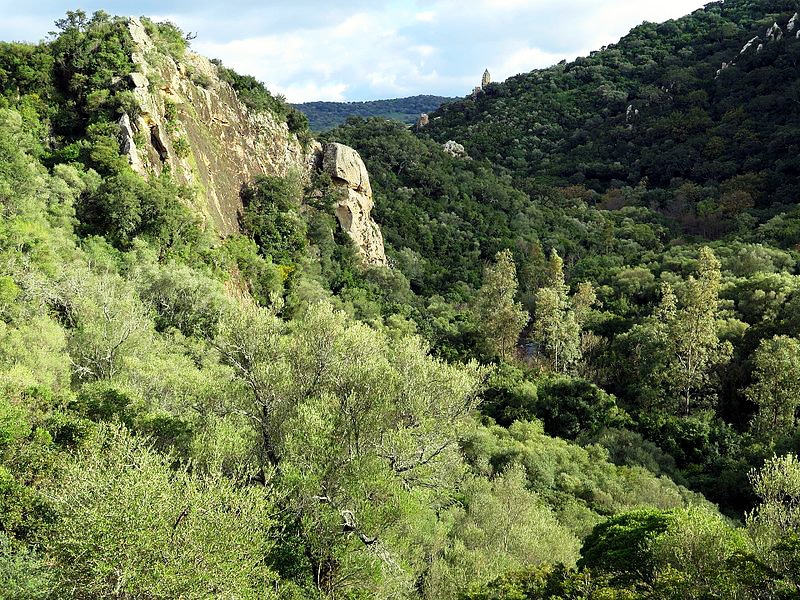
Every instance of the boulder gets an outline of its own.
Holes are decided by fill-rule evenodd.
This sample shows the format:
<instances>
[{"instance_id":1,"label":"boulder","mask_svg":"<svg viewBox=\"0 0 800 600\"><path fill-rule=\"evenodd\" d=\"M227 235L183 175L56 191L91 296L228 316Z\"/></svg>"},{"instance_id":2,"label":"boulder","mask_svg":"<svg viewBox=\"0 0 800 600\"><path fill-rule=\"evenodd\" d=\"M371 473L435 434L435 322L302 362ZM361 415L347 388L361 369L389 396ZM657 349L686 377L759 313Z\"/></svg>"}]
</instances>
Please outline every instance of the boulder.
<instances>
[{"instance_id":1,"label":"boulder","mask_svg":"<svg viewBox=\"0 0 800 600\"><path fill-rule=\"evenodd\" d=\"M745 53L751 47L755 44L755 42L759 40L758 36L757 36L751 39L744 45L739 54L741 55Z\"/></svg>"},{"instance_id":2,"label":"boulder","mask_svg":"<svg viewBox=\"0 0 800 600\"><path fill-rule=\"evenodd\" d=\"M779 25L775 21L772 26L767 30L766 35L767 41L776 41L782 39L783 35L783 32Z\"/></svg>"},{"instance_id":3,"label":"boulder","mask_svg":"<svg viewBox=\"0 0 800 600\"><path fill-rule=\"evenodd\" d=\"M787 24L787 32L792 33L797 28L800 23L800 15L796 11Z\"/></svg>"},{"instance_id":4,"label":"boulder","mask_svg":"<svg viewBox=\"0 0 800 600\"><path fill-rule=\"evenodd\" d=\"M371 197L372 193L367 170L360 156L354 149L339 143L331 143L324 146L323 161L323 170L336 180L340 180L346 183L349 188Z\"/></svg>"},{"instance_id":5,"label":"boulder","mask_svg":"<svg viewBox=\"0 0 800 600\"><path fill-rule=\"evenodd\" d=\"M135 141L135 133L129 115L125 112L119 121L121 149L123 154L128 158L129 163L135 172L140 173L145 171L138 153Z\"/></svg>"},{"instance_id":6,"label":"boulder","mask_svg":"<svg viewBox=\"0 0 800 600\"><path fill-rule=\"evenodd\" d=\"M458 143L453 140L449 140L442 145L443 150L448 154L456 158L469 158L464 146Z\"/></svg>"},{"instance_id":7,"label":"boulder","mask_svg":"<svg viewBox=\"0 0 800 600\"><path fill-rule=\"evenodd\" d=\"M335 206L334 211L341 228L351 238L358 249L362 259L366 264L376 266L387 266L382 234L378 226L371 217L371 211L373 207L373 196L367 170L358 152L352 148L338 143L330 143L323 147L322 170L330 175L333 179L345 192Z\"/></svg>"}]
</instances>

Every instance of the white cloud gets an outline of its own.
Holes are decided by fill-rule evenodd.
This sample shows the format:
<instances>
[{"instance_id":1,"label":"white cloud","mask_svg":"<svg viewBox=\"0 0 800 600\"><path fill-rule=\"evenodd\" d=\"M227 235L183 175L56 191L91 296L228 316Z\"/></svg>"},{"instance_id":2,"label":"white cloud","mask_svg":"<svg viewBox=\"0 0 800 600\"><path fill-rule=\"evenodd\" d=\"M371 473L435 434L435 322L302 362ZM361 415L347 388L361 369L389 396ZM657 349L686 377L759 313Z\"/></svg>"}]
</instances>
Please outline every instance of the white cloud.
<instances>
[{"instance_id":1,"label":"white cloud","mask_svg":"<svg viewBox=\"0 0 800 600\"><path fill-rule=\"evenodd\" d=\"M643 20L658 21L681 16L703 5L707 0L496 0L404 0L399 2L356 0L294 0L290 3L246 0L180 2L159 0L115 0L113 10L125 14L157 13L199 36L193 43L195 50L265 82L272 91L284 93L291 102L313 99L340 99L357 100L426 93L464 96L479 82L484 68L489 67L495 80L580 56L614 41ZM63 14L68 0L32 0L6 7L0 27L1 39L36 39L52 28L52 13Z\"/></svg>"},{"instance_id":2,"label":"white cloud","mask_svg":"<svg viewBox=\"0 0 800 600\"><path fill-rule=\"evenodd\" d=\"M345 7L314 24L299 18L297 28L267 32L263 35L214 43L203 42L203 28L193 23L200 36L195 44L197 51L222 59L226 64L265 81L270 89L284 93L290 101L344 98L355 100L425 93L464 95L478 82L484 67L489 66L496 80L568 60L614 41L643 20L658 21L681 16L699 7L704 0L674 0L668 4L657 0L496 0L418 0L405 9L389 3L362 4L348 11ZM269 14L264 12L264 22L269 23Z\"/></svg>"},{"instance_id":3,"label":"white cloud","mask_svg":"<svg viewBox=\"0 0 800 600\"><path fill-rule=\"evenodd\" d=\"M269 89L286 94L288 101L297 102L313 99L343 99L345 93L354 86L360 86L360 94L386 95L418 93L414 80L426 77L424 61L436 53L438 47L428 44L416 44L397 31L398 20L380 12L358 12L325 26L220 43L196 42L194 50L221 60L238 71L252 74L265 82ZM313 97L314 92L321 94L318 98Z\"/></svg>"},{"instance_id":4,"label":"white cloud","mask_svg":"<svg viewBox=\"0 0 800 600\"><path fill-rule=\"evenodd\" d=\"M565 57L560 54L549 53L538 48L526 48L518 49L506 57L493 71L495 79L502 80L508 77L521 73L527 72L535 68L545 68L554 65ZM584 52L577 51L570 59L582 54Z\"/></svg>"},{"instance_id":5,"label":"white cloud","mask_svg":"<svg viewBox=\"0 0 800 600\"><path fill-rule=\"evenodd\" d=\"M273 91L283 94L290 102L298 103L312 101L333 101L340 102L346 100L345 93L348 89L348 85L343 83L336 83L321 85L309 81L299 84L292 84L286 88L277 88Z\"/></svg>"}]
</instances>

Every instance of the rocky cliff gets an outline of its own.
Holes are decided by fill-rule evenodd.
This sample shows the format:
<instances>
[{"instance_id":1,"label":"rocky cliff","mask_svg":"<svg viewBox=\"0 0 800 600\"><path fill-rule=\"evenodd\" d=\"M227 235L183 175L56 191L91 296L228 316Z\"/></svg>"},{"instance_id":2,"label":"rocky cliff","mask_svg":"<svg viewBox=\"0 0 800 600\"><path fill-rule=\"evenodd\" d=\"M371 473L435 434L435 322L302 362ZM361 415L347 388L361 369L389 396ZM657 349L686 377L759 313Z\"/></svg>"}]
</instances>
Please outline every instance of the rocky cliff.
<instances>
[{"instance_id":1,"label":"rocky cliff","mask_svg":"<svg viewBox=\"0 0 800 600\"><path fill-rule=\"evenodd\" d=\"M187 51L179 60L159 50L140 19L130 18L129 28L135 47L132 58L137 71L129 74L126 83L136 98L137 114L124 114L120 120L122 148L134 170L145 176L158 176L167 169L178 182L195 189L197 208L223 237L237 232L242 208L240 193L242 186L261 174L285 176L291 170L307 177L315 169L332 169L333 179L348 190L347 197L336 206L336 215L343 229L351 236L367 264L386 265L382 237L376 223L371 219L372 195L367 172L355 150L343 147L329 152L315 141L302 143L285 122L268 111L254 112L242 103L233 88L219 77L218 67L206 58Z\"/></svg>"},{"instance_id":2,"label":"rocky cliff","mask_svg":"<svg viewBox=\"0 0 800 600\"><path fill-rule=\"evenodd\" d=\"M383 239L380 229L371 217L373 202L372 190L367 170L360 156L353 148L337 143L331 143L324 146L322 169L330 175L333 181L345 189L346 193L335 207L335 213L342 229L349 234L368 264L386 266Z\"/></svg>"}]
</instances>

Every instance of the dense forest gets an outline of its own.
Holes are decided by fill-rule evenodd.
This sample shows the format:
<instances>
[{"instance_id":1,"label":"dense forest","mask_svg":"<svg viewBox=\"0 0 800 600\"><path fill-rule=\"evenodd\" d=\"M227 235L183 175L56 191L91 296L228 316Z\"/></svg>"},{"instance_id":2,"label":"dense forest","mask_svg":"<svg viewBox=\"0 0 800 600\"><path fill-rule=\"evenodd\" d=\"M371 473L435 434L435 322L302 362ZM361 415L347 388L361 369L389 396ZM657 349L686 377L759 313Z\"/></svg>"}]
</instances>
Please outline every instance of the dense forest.
<instances>
[{"instance_id":1,"label":"dense forest","mask_svg":"<svg viewBox=\"0 0 800 600\"><path fill-rule=\"evenodd\" d=\"M797 147L800 38L795 2L727 0L666 24L643 24L618 43L582 59L487 86L483 93L443 108L422 132L382 118L353 118L324 136L358 149L369 170L390 267L366 267L332 215L337 193L329 178L261 176L244 187L240 233L223 238L193 210L196 190L176 184L169 171L147 178L136 174L121 151L118 120L138 109L125 81L135 46L124 18L70 11L43 44L0 44L0 599L262 598L483 600L498 599L787 599L800 597L800 299ZM249 110L267 112L308 142L306 119L258 82L215 64ZM189 42L174 24L145 22L158 51L180 60ZM470 156L452 155L441 146L452 139Z\"/></svg>"},{"instance_id":2,"label":"dense forest","mask_svg":"<svg viewBox=\"0 0 800 600\"><path fill-rule=\"evenodd\" d=\"M431 113L438 109L445 103L455 99L430 95L420 95L411 97L396 99L355 102L338 102L322 101L308 102L292 105L298 110L304 113L309 119L310 128L314 131L322 132L343 124L350 117L377 117L399 121L408 124L414 124L422 113Z\"/></svg>"}]
</instances>

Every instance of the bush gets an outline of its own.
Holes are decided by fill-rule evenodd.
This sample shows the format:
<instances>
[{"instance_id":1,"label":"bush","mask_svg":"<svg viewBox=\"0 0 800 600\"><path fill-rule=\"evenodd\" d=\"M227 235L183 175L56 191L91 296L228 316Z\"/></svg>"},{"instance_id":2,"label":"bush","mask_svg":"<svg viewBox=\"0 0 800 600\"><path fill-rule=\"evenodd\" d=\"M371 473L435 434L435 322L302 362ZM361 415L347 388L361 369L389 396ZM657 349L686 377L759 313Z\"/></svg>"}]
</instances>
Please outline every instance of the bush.
<instances>
[{"instance_id":1,"label":"bush","mask_svg":"<svg viewBox=\"0 0 800 600\"><path fill-rule=\"evenodd\" d=\"M507 363L501 363L497 370L493 372L488 381L481 406L481 412L494 419L499 425L508 426L518 420L531 420L536 418L536 409L538 398L537 387L535 383L526 378L525 373L520 369Z\"/></svg>"},{"instance_id":2,"label":"bush","mask_svg":"<svg viewBox=\"0 0 800 600\"><path fill-rule=\"evenodd\" d=\"M617 406L615 397L607 393L597 386L587 381L564 376L547 378L539 382L539 392L536 407L536 416L544 422L545 430L551 435L568 439L575 439L582 434L592 434L609 427L623 427L631 423L630 418Z\"/></svg>"},{"instance_id":3,"label":"bush","mask_svg":"<svg viewBox=\"0 0 800 600\"><path fill-rule=\"evenodd\" d=\"M655 574L656 562L651 550L651 542L668 529L675 517L670 512L651 510L639 510L612 517L603 523L596 525L585 541L581 550L581 557L577 566L611 574L617 583L651 582Z\"/></svg>"},{"instance_id":4,"label":"bush","mask_svg":"<svg viewBox=\"0 0 800 600\"><path fill-rule=\"evenodd\" d=\"M295 173L286 177L270 176L259 176L251 185L244 188L242 192L244 211L242 218L242 226L255 240L263 254L279 264L290 264L297 261L307 245L307 226L299 211L302 200L302 183Z\"/></svg>"}]
</instances>

